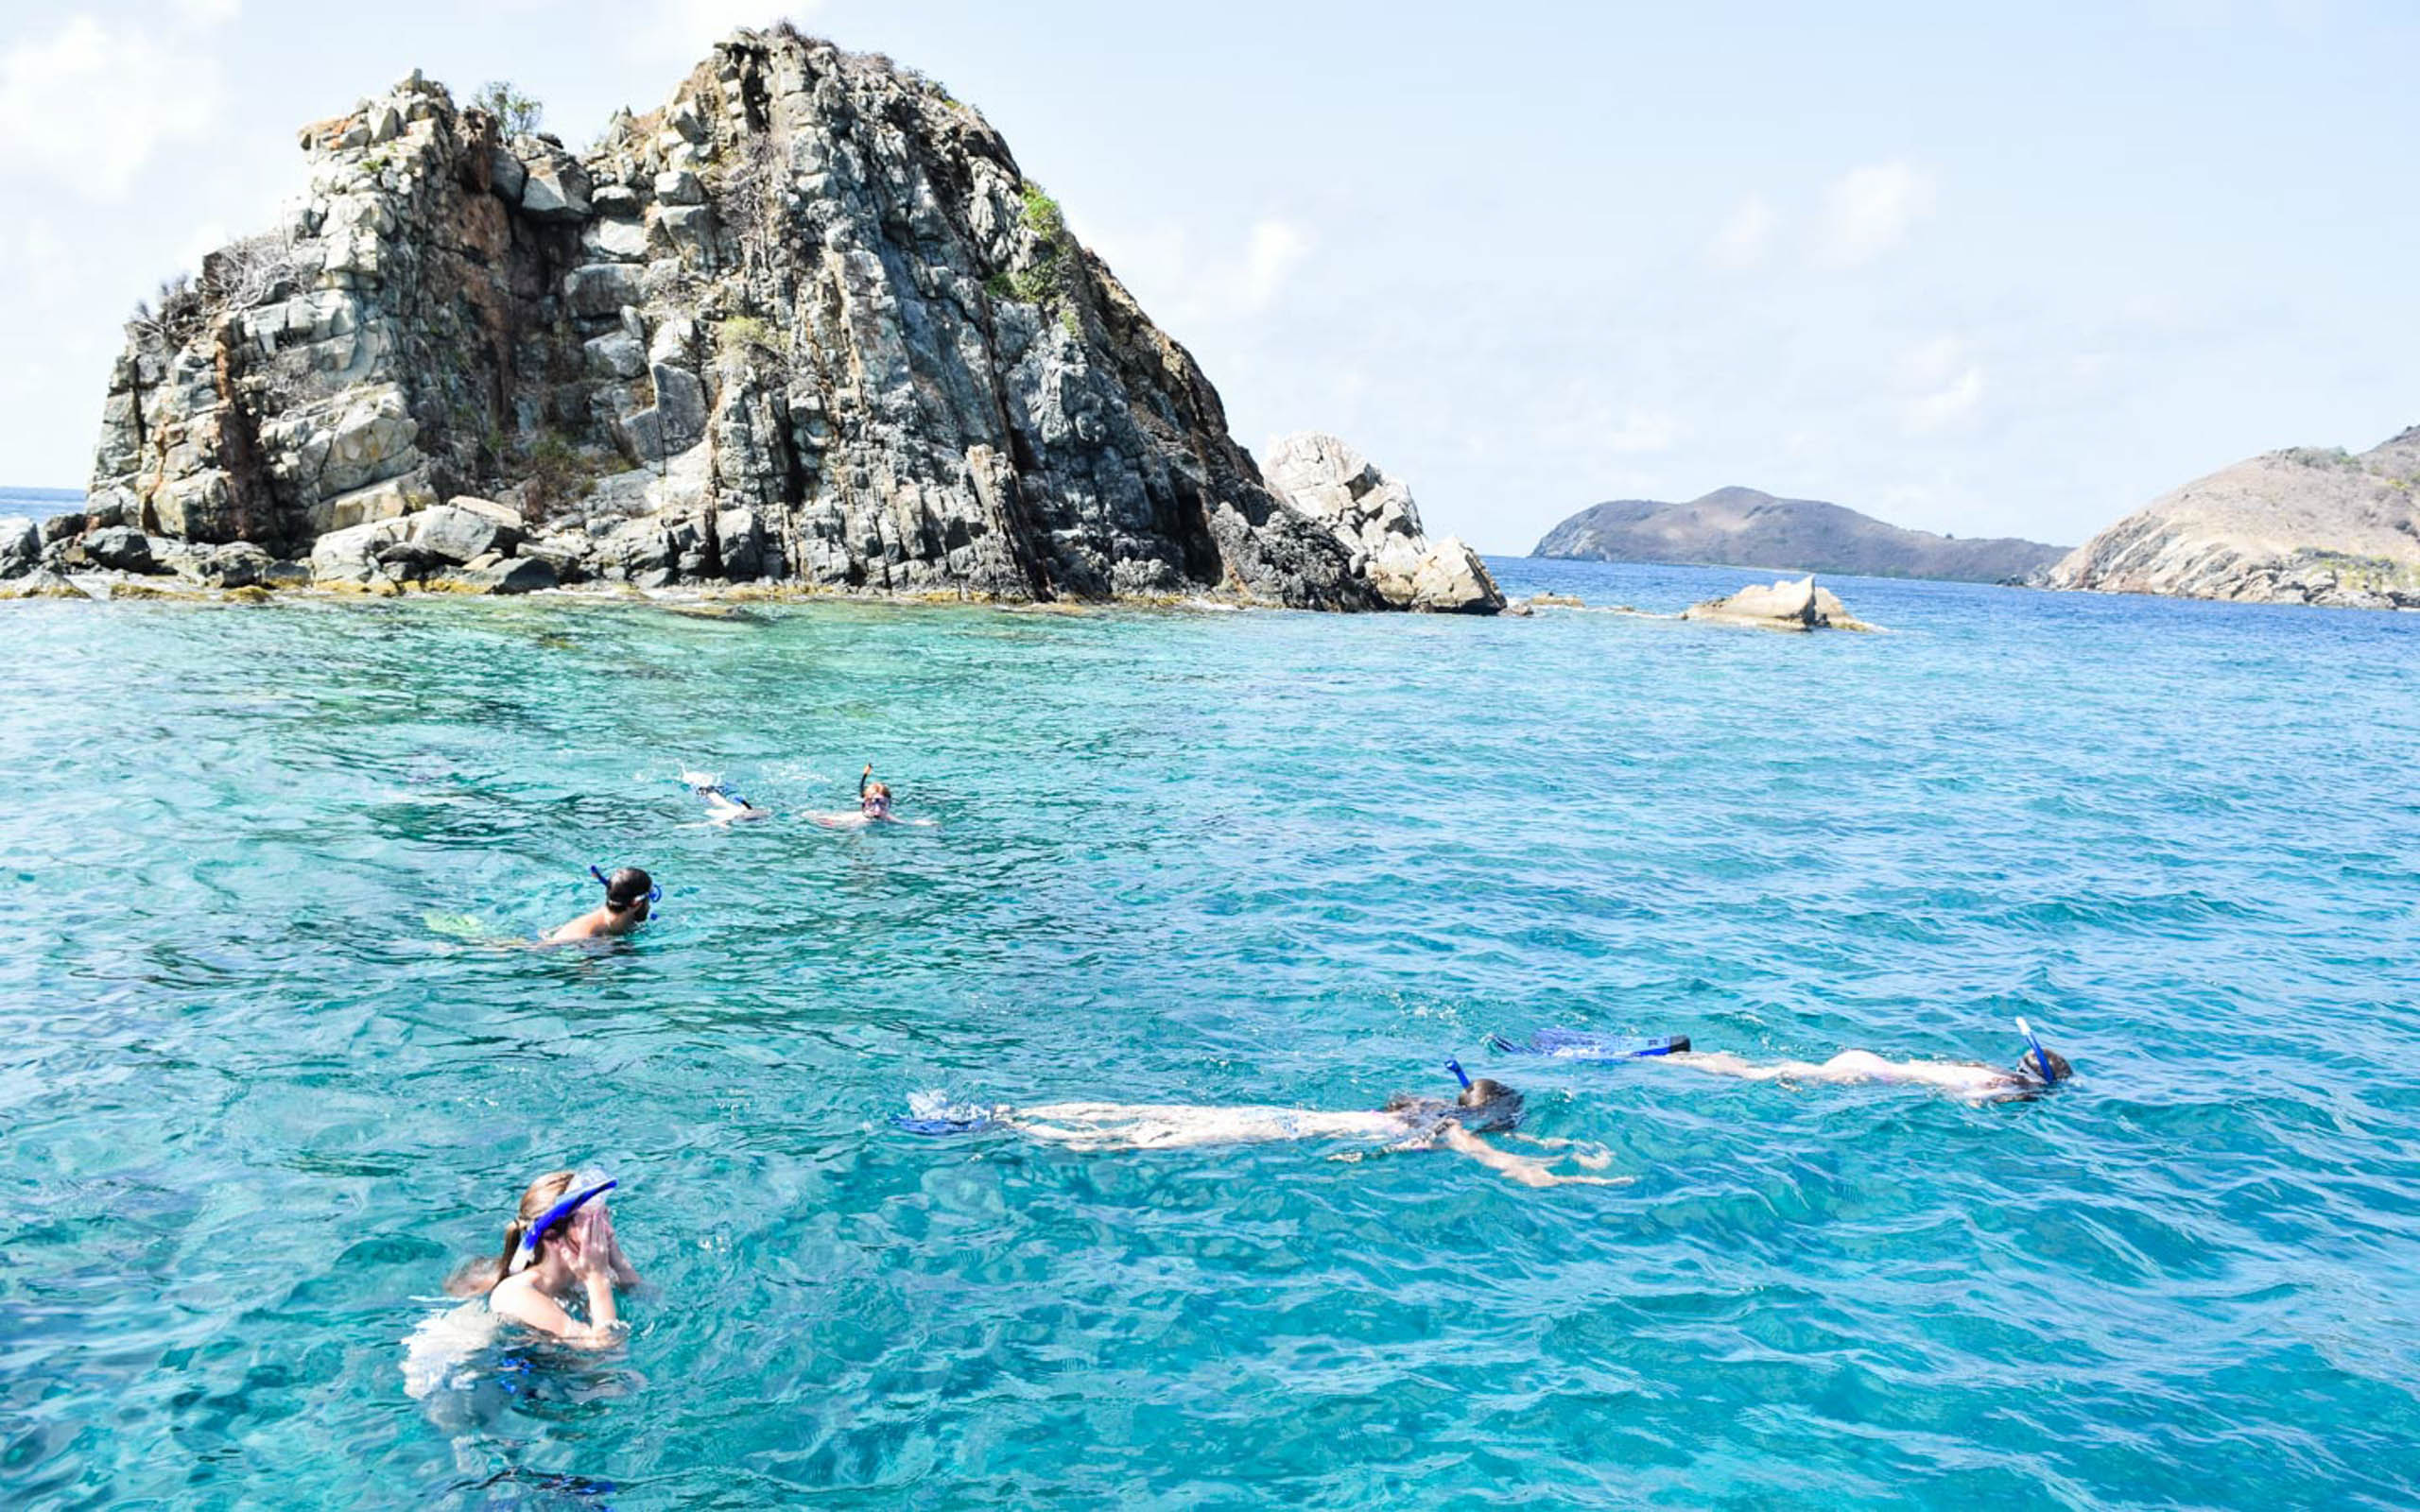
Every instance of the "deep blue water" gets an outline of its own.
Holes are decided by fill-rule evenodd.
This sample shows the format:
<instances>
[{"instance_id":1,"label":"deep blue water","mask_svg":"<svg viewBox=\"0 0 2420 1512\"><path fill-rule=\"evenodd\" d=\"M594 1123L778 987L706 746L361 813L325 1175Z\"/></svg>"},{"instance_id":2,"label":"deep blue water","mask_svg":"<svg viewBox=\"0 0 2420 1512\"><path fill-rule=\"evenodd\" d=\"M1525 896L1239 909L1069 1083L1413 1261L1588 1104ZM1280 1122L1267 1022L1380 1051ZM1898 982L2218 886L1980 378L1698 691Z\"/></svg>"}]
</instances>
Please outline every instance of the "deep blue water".
<instances>
[{"instance_id":1,"label":"deep blue water","mask_svg":"<svg viewBox=\"0 0 2420 1512\"><path fill-rule=\"evenodd\" d=\"M0 1503L5 1504L577 1506L1918 1505L2406 1505L2420 1498L2420 618L1840 579L1851 609L1894 633L1788 638L1594 612L1495 621L798 606L704 618L653 606L509 602L1 604L0 767L16 779L0 818ZM1525 1190L1446 1153L1357 1154L1335 1144L1088 1155L997 1136L920 1141L890 1126L911 1094L1369 1107L1394 1091L1440 1091L1448 1052L1527 1091L1530 1133L1601 1142L1632 1185ZM648 1280L626 1349L579 1362L520 1348L479 1359L476 1385L411 1400L402 1350L454 1260L489 1251L527 1177L579 1161L617 1172L616 1226ZM1978 1108L1906 1089L1743 1085L1661 1067L1534 1067L1486 1056L1482 1036L1550 1023L1670 1034L1754 1056L2015 1057L2019 1012L2077 1062L2077 1081L2040 1103ZM590 904L589 863L645 863L667 886L664 917L627 948L592 955L481 948L427 928L432 910L529 933ZM673 774L704 765L784 813L843 805L868 759L933 831L703 830ZM1507 582L1668 611L1745 579L1739 572L1501 561Z\"/></svg>"}]
</instances>

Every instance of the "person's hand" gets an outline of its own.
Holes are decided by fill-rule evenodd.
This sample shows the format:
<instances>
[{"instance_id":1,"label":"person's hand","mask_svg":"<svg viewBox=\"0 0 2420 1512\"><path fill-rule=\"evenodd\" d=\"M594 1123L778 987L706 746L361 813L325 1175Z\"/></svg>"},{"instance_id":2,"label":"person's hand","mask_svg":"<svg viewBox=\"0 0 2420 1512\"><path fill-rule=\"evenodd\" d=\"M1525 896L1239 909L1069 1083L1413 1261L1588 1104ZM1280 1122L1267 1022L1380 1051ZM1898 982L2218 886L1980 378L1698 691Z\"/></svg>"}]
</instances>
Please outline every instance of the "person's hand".
<instances>
[{"instance_id":1,"label":"person's hand","mask_svg":"<svg viewBox=\"0 0 2420 1512\"><path fill-rule=\"evenodd\" d=\"M612 1248L610 1235L600 1236L596 1221L597 1215L594 1210L583 1210L566 1226L567 1262L574 1275L585 1281L606 1276L609 1270Z\"/></svg>"}]
</instances>

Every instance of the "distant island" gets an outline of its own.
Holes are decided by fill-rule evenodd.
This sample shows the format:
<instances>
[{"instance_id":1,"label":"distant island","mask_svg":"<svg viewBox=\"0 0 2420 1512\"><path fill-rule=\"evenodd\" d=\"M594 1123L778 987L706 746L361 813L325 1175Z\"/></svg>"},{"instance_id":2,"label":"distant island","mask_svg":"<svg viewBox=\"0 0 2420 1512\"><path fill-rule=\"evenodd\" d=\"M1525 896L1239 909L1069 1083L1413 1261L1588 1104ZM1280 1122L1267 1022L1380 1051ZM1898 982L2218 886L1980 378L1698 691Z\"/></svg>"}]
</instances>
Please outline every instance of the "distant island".
<instances>
[{"instance_id":1,"label":"distant island","mask_svg":"<svg viewBox=\"0 0 2420 1512\"><path fill-rule=\"evenodd\" d=\"M1775 497L1752 488L1724 487L1687 503L1620 499L1592 506L1559 524L1539 541L1531 556L1551 558L1714 565L1862 576L1995 582L2021 579L2047 569L2066 553L2064 547L2011 538L1963 540L1893 525L1830 502Z\"/></svg>"},{"instance_id":2,"label":"distant island","mask_svg":"<svg viewBox=\"0 0 2420 1512\"><path fill-rule=\"evenodd\" d=\"M2039 585L2052 588L2360 608L2420 610L2420 428L2416 425L2363 454L2294 447L2241 461L2177 489L2111 526L2038 576Z\"/></svg>"}]
</instances>

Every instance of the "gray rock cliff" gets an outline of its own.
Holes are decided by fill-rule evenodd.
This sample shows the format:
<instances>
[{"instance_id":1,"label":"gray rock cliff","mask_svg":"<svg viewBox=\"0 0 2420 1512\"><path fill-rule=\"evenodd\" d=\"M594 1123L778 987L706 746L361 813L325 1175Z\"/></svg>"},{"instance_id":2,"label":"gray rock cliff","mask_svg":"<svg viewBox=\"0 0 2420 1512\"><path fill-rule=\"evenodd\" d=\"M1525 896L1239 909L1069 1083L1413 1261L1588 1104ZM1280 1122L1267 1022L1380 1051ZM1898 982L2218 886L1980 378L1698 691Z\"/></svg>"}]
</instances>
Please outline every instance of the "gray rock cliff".
<instances>
[{"instance_id":1,"label":"gray rock cliff","mask_svg":"<svg viewBox=\"0 0 2420 1512\"><path fill-rule=\"evenodd\" d=\"M2039 576L2043 587L2360 608L2420 608L2420 427L2413 427L2362 455L2303 448L2275 452L2236 464L2169 493L2098 535Z\"/></svg>"},{"instance_id":2,"label":"gray rock cliff","mask_svg":"<svg viewBox=\"0 0 2420 1512\"><path fill-rule=\"evenodd\" d=\"M1729 486L1685 504L1624 499L1593 506L1563 522L1540 541L1532 555L1543 558L1743 566L1866 576L1996 582L2023 578L2060 558L2061 547L2010 538L1962 540L1895 526L1832 503L1780 498L1751 489Z\"/></svg>"},{"instance_id":3,"label":"gray rock cliff","mask_svg":"<svg viewBox=\"0 0 2420 1512\"><path fill-rule=\"evenodd\" d=\"M1338 437L1305 431L1285 437L1268 446L1264 473L1278 495L1305 515L1325 525L1352 554L1353 572L1368 580L1389 606L1419 611L1491 614L1504 610L1507 601L1478 555L1457 538L1427 539L1409 487L1377 469Z\"/></svg>"},{"instance_id":4,"label":"gray rock cliff","mask_svg":"<svg viewBox=\"0 0 2420 1512\"><path fill-rule=\"evenodd\" d=\"M344 116L304 129L309 187L285 224L210 255L199 278L138 317L110 385L86 514L70 534L119 527L199 548L244 541L332 581L373 587L431 579L480 590L602 577L639 585L763 580L875 592L1086 599L1202 593L1328 610L1385 607L1335 536L1272 496L1196 364L1082 246L979 113L887 60L849 55L785 27L729 38L650 114L619 113L584 153L542 134L502 139L496 120L418 76Z\"/></svg>"}]
</instances>

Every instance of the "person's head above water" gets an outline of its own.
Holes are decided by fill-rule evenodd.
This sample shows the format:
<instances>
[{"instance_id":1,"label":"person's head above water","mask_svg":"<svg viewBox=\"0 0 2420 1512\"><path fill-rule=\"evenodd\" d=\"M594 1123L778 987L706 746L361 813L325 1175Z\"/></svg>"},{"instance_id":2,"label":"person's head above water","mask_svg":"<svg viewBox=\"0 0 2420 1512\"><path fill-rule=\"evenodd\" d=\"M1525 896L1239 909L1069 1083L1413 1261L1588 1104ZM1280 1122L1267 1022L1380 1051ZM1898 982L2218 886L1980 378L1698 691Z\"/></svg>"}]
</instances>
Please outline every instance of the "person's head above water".
<instances>
[{"instance_id":1,"label":"person's head above water","mask_svg":"<svg viewBox=\"0 0 2420 1512\"><path fill-rule=\"evenodd\" d=\"M1492 1078L1478 1077L1460 1091L1456 1099L1457 1106L1467 1112L1462 1121L1468 1126L1480 1129L1512 1129L1522 1118L1525 1100L1520 1092Z\"/></svg>"},{"instance_id":2,"label":"person's head above water","mask_svg":"<svg viewBox=\"0 0 2420 1512\"><path fill-rule=\"evenodd\" d=\"M1508 1131L1515 1127L1523 1117L1524 1100L1522 1093L1491 1078L1470 1079L1455 1062L1448 1063L1464 1084L1453 1101L1398 1093L1388 1099L1383 1111L1411 1113L1431 1112L1450 1118L1475 1131Z\"/></svg>"},{"instance_id":3,"label":"person's head above water","mask_svg":"<svg viewBox=\"0 0 2420 1512\"><path fill-rule=\"evenodd\" d=\"M2022 1079L2037 1085L2051 1086L2065 1082L2074 1074L2071 1064L2059 1053L2043 1049L2029 1048L2014 1069ZM2048 1074L2045 1075L2046 1063Z\"/></svg>"},{"instance_id":4,"label":"person's head above water","mask_svg":"<svg viewBox=\"0 0 2420 1512\"><path fill-rule=\"evenodd\" d=\"M506 1228L501 1253L493 1259L478 1258L462 1266L446 1283L447 1292L459 1296L480 1296L518 1270L543 1263L555 1247L565 1244L570 1219L583 1208L601 1206L603 1192L565 1212L554 1211L579 1194L574 1188L580 1173L567 1169L549 1172L535 1178L524 1190L513 1219Z\"/></svg>"},{"instance_id":5,"label":"person's head above water","mask_svg":"<svg viewBox=\"0 0 2420 1512\"><path fill-rule=\"evenodd\" d=\"M660 894L649 874L642 868L624 867L606 877L597 872L606 888L606 906L616 916L635 914L635 918L644 919L650 905Z\"/></svg>"},{"instance_id":6,"label":"person's head above water","mask_svg":"<svg viewBox=\"0 0 2420 1512\"><path fill-rule=\"evenodd\" d=\"M861 796L861 808L866 815L877 816L888 816L891 808L892 799L890 790L887 783L877 782L868 784Z\"/></svg>"},{"instance_id":7,"label":"person's head above water","mask_svg":"<svg viewBox=\"0 0 2420 1512\"><path fill-rule=\"evenodd\" d=\"M2072 1067L2062 1056L2046 1049L2025 1017L2017 1017L2014 1022L2027 1041L2028 1049L2015 1069L2021 1079L2048 1088L2056 1086L2072 1075Z\"/></svg>"}]
</instances>

